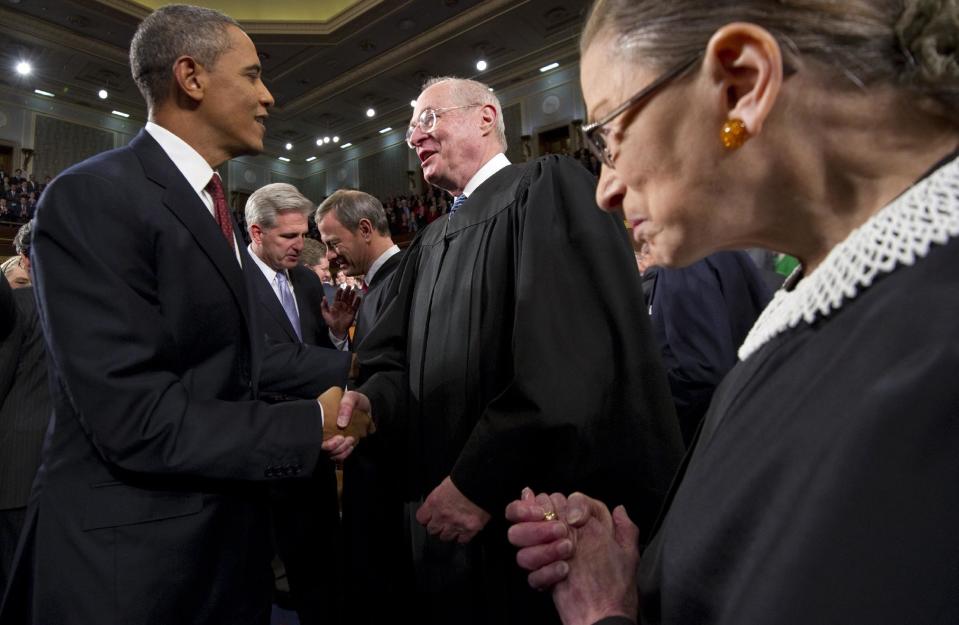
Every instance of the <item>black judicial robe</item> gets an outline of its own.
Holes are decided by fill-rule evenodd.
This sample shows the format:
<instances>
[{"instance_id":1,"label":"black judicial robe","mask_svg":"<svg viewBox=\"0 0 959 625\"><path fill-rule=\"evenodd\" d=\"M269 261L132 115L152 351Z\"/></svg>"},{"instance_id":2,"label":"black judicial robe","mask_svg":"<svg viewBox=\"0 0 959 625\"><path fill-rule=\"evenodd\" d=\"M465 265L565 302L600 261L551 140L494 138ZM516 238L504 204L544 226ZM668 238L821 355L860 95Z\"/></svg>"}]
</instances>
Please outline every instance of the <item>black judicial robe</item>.
<instances>
[{"instance_id":1,"label":"black judicial robe","mask_svg":"<svg viewBox=\"0 0 959 625\"><path fill-rule=\"evenodd\" d=\"M595 179L575 160L553 156L501 169L476 190L451 220L438 220L422 231L410 246L390 286L397 294L360 347L360 365L373 376L359 389L370 397L378 426L385 431L398 424L408 428L407 501L424 499L447 475L465 495L492 515L492 520L463 553L450 553L450 568L439 568L427 587L451 607L450 615L432 615L440 623L458 613L460 622L509 622L523 616L510 608L514 597L550 598L529 590L507 543L503 510L527 484L538 491L587 491L612 505L624 503L639 526L649 529L682 452L679 431L646 313L640 280L622 222L594 206ZM444 549L436 539L426 538L425 552ZM456 583L474 589L459 601Z\"/></svg>"},{"instance_id":2,"label":"black judicial robe","mask_svg":"<svg viewBox=\"0 0 959 625\"><path fill-rule=\"evenodd\" d=\"M643 623L741 625L959 624L959 617L959 368L959 238L933 248L926 257L881 277L827 317L792 328L775 337L734 368L720 386L660 529L641 560L640 585Z\"/></svg>"}]
</instances>

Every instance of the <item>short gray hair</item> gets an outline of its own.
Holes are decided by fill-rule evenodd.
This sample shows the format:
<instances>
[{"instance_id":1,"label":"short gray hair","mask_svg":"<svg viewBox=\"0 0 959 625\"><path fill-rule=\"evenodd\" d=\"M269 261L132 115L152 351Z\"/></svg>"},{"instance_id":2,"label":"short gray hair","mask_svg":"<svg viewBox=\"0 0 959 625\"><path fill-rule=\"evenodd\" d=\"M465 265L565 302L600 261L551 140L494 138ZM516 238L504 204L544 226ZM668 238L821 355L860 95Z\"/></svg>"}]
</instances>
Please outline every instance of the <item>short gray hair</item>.
<instances>
[{"instance_id":1,"label":"short gray hair","mask_svg":"<svg viewBox=\"0 0 959 625\"><path fill-rule=\"evenodd\" d=\"M360 219L368 219L379 235L389 235L389 228L386 214L381 202L375 197L367 193L357 190L342 189L335 192L322 202L316 212L315 220L318 224L327 213L333 211L336 218L345 228L352 232L358 230Z\"/></svg>"},{"instance_id":2,"label":"short gray hair","mask_svg":"<svg viewBox=\"0 0 959 625\"><path fill-rule=\"evenodd\" d=\"M172 70L175 60L181 56L189 56L207 68L212 68L221 54L230 48L229 26L241 27L237 21L217 10L187 5L168 5L155 10L141 22L130 43L130 65L133 78L151 110L164 101L169 95L174 78Z\"/></svg>"},{"instance_id":3,"label":"short gray hair","mask_svg":"<svg viewBox=\"0 0 959 625\"><path fill-rule=\"evenodd\" d=\"M776 0L669 0L596 0L580 39L582 54L601 35L611 35L618 54L630 55L660 69L674 66L704 49L713 33L726 24L733 22L751 22L768 30L778 41L787 65L798 66L804 57L846 78L848 83L860 87L884 83L911 90L939 101L955 121L959 107L959 0Z\"/></svg>"},{"instance_id":4,"label":"short gray hair","mask_svg":"<svg viewBox=\"0 0 959 625\"><path fill-rule=\"evenodd\" d=\"M292 212L308 217L313 210L313 203L299 192L293 185L282 183L272 183L257 189L248 199L245 206L245 217L247 226L258 225L266 230L275 227L277 215Z\"/></svg>"},{"instance_id":5,"label":"short gray hair","mask_svg":"<svg viewBox=\"0 0 959 625\"><path fill-rule=\"evenodd\" d=\"M19 256L13 256L4 261L0 266L0 272L3 276L7 276L14 268L20 267L21 257Z\"/></svg>"},{"instance_id":6,"label":"short gray hair","mask_svg":"<svg viewBox=\"0 0 959 625\"><path fill-rule=\"evenodd\" d=\"M421 92L437 84L449 83L450 93L456 106L465 106L475 104L492 106L495 110L496 116L495 136L504 152L507 148L507 142L505 132L505 124L501 104L497 96L491 91L489 86L481 82L469 79L464 79L452 76L430 77L423 85Z\"/></svg>"},{"instance_id":7,"label":"short gray hair","mask_svg":"<svg viewBox=\"0 0 959 625\"><path fill-rule=\"evenodd\" d=\"M32 238L33 220L30 220L19 228L13 240L13 244L17 254L24 256L29 258L29 254L32 244Z\"/></svg>"}]
</instances>

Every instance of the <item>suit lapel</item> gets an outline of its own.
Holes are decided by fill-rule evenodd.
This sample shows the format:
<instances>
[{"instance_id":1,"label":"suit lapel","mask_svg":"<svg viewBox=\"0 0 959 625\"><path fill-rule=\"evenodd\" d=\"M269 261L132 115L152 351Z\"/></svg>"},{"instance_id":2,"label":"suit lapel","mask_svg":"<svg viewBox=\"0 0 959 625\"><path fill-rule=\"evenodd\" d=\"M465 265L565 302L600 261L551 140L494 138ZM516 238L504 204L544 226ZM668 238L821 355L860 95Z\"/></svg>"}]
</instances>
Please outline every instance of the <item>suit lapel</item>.
<instances>
[{"instance_id":1,"label":"suit lapel","mask_svg":"<svg viewBox=\"0 0 959 625\"><path fill-rule=\"evenodd\" d=\"M274 290L261 270L251 258L246 258L249 262L256 298L263 309L265 309L273 321L281 327L291 342L300 342Z\"/></svg>"},{"instance_id":2,"label":"suit lapel","mask_svg":"<svg viewBox=\"0 0 959 625\"><path fill-rule=\"evenodd\" d=\"M233 251L226 242L219 228L200 198L156 141L144 130L129 144L140 160L147 177L164 189L161 201L184 225L196 241L199 248L207 255L231 290L249 328L250 324L247 293L242 270Z\"/></svg>"}]
</instances>

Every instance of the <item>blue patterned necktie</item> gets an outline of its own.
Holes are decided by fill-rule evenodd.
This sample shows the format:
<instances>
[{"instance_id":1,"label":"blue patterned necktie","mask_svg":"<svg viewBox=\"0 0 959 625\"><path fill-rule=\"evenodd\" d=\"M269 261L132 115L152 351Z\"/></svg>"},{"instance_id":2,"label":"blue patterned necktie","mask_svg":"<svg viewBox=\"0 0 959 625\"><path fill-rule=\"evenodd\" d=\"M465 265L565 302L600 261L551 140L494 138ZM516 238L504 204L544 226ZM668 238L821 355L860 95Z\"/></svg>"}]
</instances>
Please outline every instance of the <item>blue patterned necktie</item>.
<instances>
[{"instance_id":1,"label":"blue patterned necktie","mask_svg":"<svg viewBox=\"0 0 959 625\"><path fill-rule=\"evenodd\" d=\"M282 272L277 272L276 278L281 304L298 338L302 341L299 319L294 299L286 275Z\"/></svg>"},{"instance_id":2,"label":"blue patterned necktie","mask_svg":"<svg viewBox=\"0 0 959 625\"><path fill-rule=\"evenodd\" d=\"M451 220L454 214L462 205L468 198L464 195L460 195L454 199L454 201L449 211L449 215L448 219Z\"/></svg>"}]
</instances>

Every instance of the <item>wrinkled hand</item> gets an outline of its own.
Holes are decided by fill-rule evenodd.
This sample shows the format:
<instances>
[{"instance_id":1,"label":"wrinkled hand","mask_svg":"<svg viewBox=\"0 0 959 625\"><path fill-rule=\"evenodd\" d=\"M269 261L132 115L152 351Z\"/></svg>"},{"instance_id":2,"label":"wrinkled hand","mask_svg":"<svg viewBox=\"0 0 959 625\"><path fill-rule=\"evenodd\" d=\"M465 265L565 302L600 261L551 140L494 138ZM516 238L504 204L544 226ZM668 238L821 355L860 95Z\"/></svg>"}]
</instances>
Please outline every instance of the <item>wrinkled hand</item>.
<instances>
[{"instance_id":1,"label":"wrinkled hand","mask_svg":"<svg viewBox=\"0 0 959 625\"><path fill-rule=\"evenodd\" d=\"M573 555L574 545L566 498L561 494L548 495L544 494L534 495L530 488L524 488L520 499L509 504L506 509L506 519L514 524L508 530L508 540L520 549L517 554L517 562L521 568L531 571L528 577L529 584L535 589L547 589L567 577L569 567L566 560ZM556 515L555 520L546 520L547 511ZM583 523L583 518L576 518L577 522Z\"/></svg>"},{"instance_id":2,"label":"wrinkled hand","mask_svg":"<svg viewBox=\"0 0 959 625\"><path fill-rule=\"evenodd\" d=\"M512 502L507 509L507 519L516 523L509 531L509 540L521 549L516 558L521 567L531 570L530 583L538 588L553 584L553 599L564 625L588 625L608 616L625 616L636 619L638 611L638 593L636 585L636 572L638 564L638 528L631 522L622 506L617 507L611 515L603 503L579 493L572 494L568 500L560 495L534 497L525 488L521 500ZM545 522L544 513L552 509L559 519ZM569 538L562 537L563 532L555 526L564 526Z\"/></svg>"},{"instance_id":3,"label":"wrinkled hand","mask_svg":"<svg viewBox=\"0 0 959 625\"><path fill-rule=\"evenodd\" d=\"M444 541L456 540L460 543L467 543L488 523L491 515L466 498L447 476L429 495L416 514L416 520L422 525L426 526L428 532Z\"/></svg>"},{"instance_id":4,"label":"wrinkled hand","mask_svg":"<svg viewBox=\"0 0 959 625\"><path fill-rule=\"evenodd\" d=\"M361 300L354 289L337 289L336 294L331 304L324 295L321 305L321 314L327 326L337 338L344 339L347 335L348 331L353 322Z\"/></svg>"},{"instance_id":5,"label":"wrinkled hand","mask_svg":"<svg viewBox=\"0 0 959 625\"><path fill-rule=\"evenodd\" d=\"M349 456L358 441L376 430L369 413L369 402L366 400L366 409L351 409L344 417L342 402L344 395L341 387L332 387L319 396L318 400L323 409L324 421L324 441L322 447L334 461L342 462ZM360 395L351 391L346 394Z\"/></svg>"}]
</instances>

